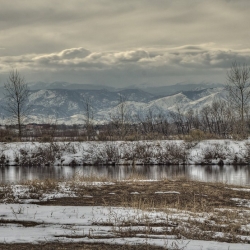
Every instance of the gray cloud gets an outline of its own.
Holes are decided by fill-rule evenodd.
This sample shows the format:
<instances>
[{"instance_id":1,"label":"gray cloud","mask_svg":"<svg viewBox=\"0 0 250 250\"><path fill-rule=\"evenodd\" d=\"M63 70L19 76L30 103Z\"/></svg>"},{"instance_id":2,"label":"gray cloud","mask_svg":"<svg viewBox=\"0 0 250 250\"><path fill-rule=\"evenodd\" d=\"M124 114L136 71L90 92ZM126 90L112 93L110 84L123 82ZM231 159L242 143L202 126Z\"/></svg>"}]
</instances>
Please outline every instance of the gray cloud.
<instances>
[{"instance_id":1,"label":"gray cloud","mask_svg":"<svg viewBox=\"0 0 250 250\"><path fill-rule=\"evenodd\" d=\"M17 1L13 4L7 1L1 3L0 15L1 19L0 28L4 35L0 35L0 45L6 47L6 54L48 53L66 48L77 47L84 47L95 51L115 49L121 50L141 47L168 46L180 46L184 44L198 44L210 42L234 48L248 45L249 37L248 27L249 15L248 10L250 5L248 0L230 1L180 0L176 1L168 0L144 0L138 1L130 0L126 1L108 0L81 0L63 1L59 0L51 1L47 0L41 1L23 0L25 1Z\"/></svg>"},{"instance_id":2,"label":"gray cloud","mask_svg":"<svg viewBox=\"0 0 250 250\"><path fill-rule=\"evenodd\" d=\"M126 66L131 65L141 67L163 66L164 65L168 66L189 67L194 69L199 68L229 68L233 61L246 62L246 63L250 62L250 50L219 50L205 48L204 46L193 46L190 45L159 51L139 49L130 51L110 52L91 52L83 48L75 48L64 50L58 53L54 53L46 55L34 57L30 56L30 59L23 57L17 61L23 63L27 62L30 63L31 61L35 64L42 64L44 67L53 65L59 69L65 66L74 68L75 67L91 68L91 66L96 67L98 64L100 68L106 68L120 66Z\"/></svg>"},{"instance_id":3,"label":"gray cloud","mask_svg":"<svg viewBox=\"0 0 250 250\"><path fill-rule=\"evenodd\" d=\"M203 80L211 80L211 75L218 76L217 81L222 81L225 76L225 72L231 65L233 61L250 63L250 49L240 50L229 50L215 49L212 44L202 44L200 45L187 45L159 50L154 48L130 50L126 51L107 51L99 52L91 51L81 47L68 49L57 52L46 54L35 54L16 56L4 56L0 57L0 71L5 74L11 67L20 69L24 73L32 76L37 75L42 75L42 71L50 75L55 80L58 78L63 79L65 74L68 79L71 77L71 81L79 81L81 75L87 78L87 83L93 83L102 81L103 84L111 84L126 85L128 78L130 83L139 81L140 82L150 79L157 78L156 82L164 84L170 77L172 82L175 77L182 81L187 78L195 80L203 78ZM76 78L76 71L78 76Z\"/></svg>"},{"instance_id":4,"label":"gray cloud","mask_svg":"<svg viewBox=\"0 0 250 250\"><path fill-rule=\"evenodd\" d=\"M230 1L224 0L219 1L213 0L180 0L176 1L168 0L142 0L138 1L130 0L125 1L109 0L56 0L52 1L48 0L38 1L25 0L16 2L2 1L0 11L0 47L5 49L0 49L0 74L4 76L12 66L25 73L31 79L43 80L46 76L49 80L60 80L65 78L72 82L76 81L81 82L84 76L90 82L102 82L106 84L118 84L125 85L129 82L141 82L148 81L162 83L188 80L192 81L207 80L223 81L226 70L234 60L241 62L249 62L249 45L250 35L248 31L250 18L249 11L250 4L249 0Z\"/></svg>"}]
</instances>

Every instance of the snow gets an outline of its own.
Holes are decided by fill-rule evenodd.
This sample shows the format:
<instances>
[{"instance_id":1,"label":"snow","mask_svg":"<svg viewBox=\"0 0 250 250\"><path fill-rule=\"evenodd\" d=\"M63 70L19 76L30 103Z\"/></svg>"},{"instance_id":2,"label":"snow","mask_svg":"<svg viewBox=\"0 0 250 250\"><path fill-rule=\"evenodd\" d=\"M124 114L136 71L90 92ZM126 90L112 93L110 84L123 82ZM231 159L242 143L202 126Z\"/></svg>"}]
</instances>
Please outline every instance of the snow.
<instances>
[{"instance_id":1,"label":"snow","mask_svg":"<svg viewBox=\"0 0 250 250\"><path fill-rule=\"evenodd\" d=\"M250 189L242 188L230 188L231 190L245 192L250 192Z\"/></svg>"},{"instance_id":2,"label":"snow","mask_svg":"<svg viewBox=\"0 0 250 250\"><path fill-rule=\"evenodd\" d=\"M248 244L236 244L210 241L188 240L187 239L177 240L175 235L168 235L164 234L165 227L155 227L150 234L138 233L133 237L120 237L115 233L130 230L145 231L146 227L141 226L137 226L122 227L122 223L131 221L136 222L161 222L166 220L166 215L162 212L147 212L140 210L128 208L104 207L82 206L83 207L67 206L43 206L27 204L0 204L0 218L7 223L0 223L1 234L0 243L25 243L58 242L100 242L114 244L143 244L165 246L171 247L175 244L187 250L198 250L202 249L209 250L225 250L232 249L237 250L250 249ZM38 223L33 226L26 227L22 225L26 222L33 223ZM115 223L114 227L109 223Z\"/></svg>"},{"instance_id":3,"label":"snow","mask_svg":"<svg viewBox=\"0 0 250 250\"><path fill-rule=\"evenodd\" d=\"M157 194L180 194L180 192L174 191L164 191L166 192L161 191L157 191L157 192L154 193Z\"/></svg>"},{"instance_id":4,"label":"snow","mask_svg":"<svg viewBox=\"0 0 250 250\"><path fill-rule=\"evenodd\" d=\"M168 109L176 109L176 106L181 105L185 105L191 101L191 100L186 97L186 96L181 93L179 93L174 95L161 98L156 100L149 103L147 109L150 108L156 107L159 109L165 110L166 111Z\"/></svg>"},{"instance_id":5,"label":"snow","mask_svg":"<svg viewBox=\"0 0 250 250\"><path fill-rule=\"evenodd\" d=\"M52 206L43 206L27 204L0 204L1 218L5 221L9 221L13 220L15 224L0 224L1 227L4 228L0 241L9 243L20 242L38 242L42 241L46 238L47 241L52 241L56 239L61 235L62 239L66 235L85 236L82 238L86 238L85 234L88 235L95 236L99 235L114 236L111 226L103 226L101 224L114 223L117 227L122 224L125 220L129 221L142 222L147 214L147 219L156 220L154 221L160 220L155 218L155 213L144 212L128 208L100 207L82 206L83 207L65 206ZM18 226L18 222L35 222L40 224L31 229ZM158 213L158 216L163 216L163 213ZM9 230L12 230L12 234L9 234Z\"/></svg>"},{"instance_id":6,"label":"snow","mask_svg":"<svg viewBox=\"0 0 250 250\"><path fill-rule=\"evenodd\" d=\"M32 155L35 155L39 151L45 152L53 146L57 147L59 150L55 155L54 161L48 163L56 165L69 165L73 162L78 164L99 162L99 164L113 163L118 164L148 164L154 164L165 163L169 161L173 164L183 164L184 160L176 157L172 151L182 152L187 154L185 163L190 165L203 164L217 164L222 160L226 164L230 164L234 163L236 158L241 162L248 164L248 158L250 140L239 141L227 140L206 140L194 143L191 147L189 143L179 140L167 140L159 141L149 141L127 142L120 141L112 142L54 142L53 144L47 143L30 142L14 143L0 143L0 156L4 155L8 164L11 165L16 165L15 159L18 157L20 159L24 156L20 153L23 149L27 154L27 159L32 160ZM108 151L112 151L111 158L108 155ZM135 151L138 148L143 148L140 150ZM208 153L210 158L206 158Z\"/></svg>"},{"instance_id":7,"label":"snow","mask_svg":"<svg viewBox=\"0 0 250 250\"><path fill-rule=\"evenodd\" d=\"M237 206L242 207L249 207L250 209L250 200L247 199L233 198L231 200L235 201L237 205Z\"/></svg>"},{"instance_id":8,"label":"snow","mask_svg":"<svg viewBox=\"0 0 250 250\"><path fill-rule=\"evenodd\" d=\"M12 192L14 202L27 203L31 203L56 199L58 198L71 197L76 197L75 193L69 188L71 187L66 186L66 183L62 182L60 182L56 188L56 189L49 190L46 192L41 193L37 193L35 189L33 191L32 188L31 189L29 185L11 185L10 188ZM30 197L32 196L33 198Z\"/></svg>"},{"instance_id":9,"label":"snow","mask_svg":"<svg viewBox=\"0 0 250 250\"><path fill-rule=\"evenodd\" d=\"M202 249L210 250L229 249L242 250L250 249L249 245L245 244L239 244L212 241L192 240L182 237L177 239L177 235L170 233L173 227L185 228L192 230L191 226L193 222L217 224L213 213L224 208L219 208L213 212L200 212L200 213L170 208L163 211L153 210L147 211L133 208L123 207L87 206L45 206L30 204L32 201L37 203L47 199L52 200L59 197L75 197L75 194L65 182L60 182L56 191L52 190L43 193L39 199L29 199L29 194L33 195L28 185L10 185L13 192L14 200L14 204L0 204L0 230L1 232L0 243L31 243L33 244L45 242L65 242L69 243L76 242L122 244L133 244L156 245L162 246L171 249L175 244L184 250L198 250ZM239 208L233 211L244 214L244 218L248 218L250 205L250 200L233 198ZM105 183L107 185L112 185L115 183L109 182L81 182L77 183L84 186L93 185L101 186ZM213 239L220 238L228 238L227 234L215 231ZM180 192L174 191L158 191L154 194L173 194L178 195ZM238 221L241 225L241 229L249 232L250 228L250 224L244 223ZM236 235L237 238L250 241L250 237L246 235ZM221 227L230 225L231 222L222 221L219 225ZM94 197L86 194L82 198L92 198ZM131 237L123 237L122 232L125 236L132 232ZM249 190L244 188L232 188L238 190ZM131 192L131 194L140 194L137 192ZM108 193L113 196L116 193ZM26 195L28 199L23 199ZM28 227L25 223L29 223Z\"/></svg>"}]
</instances>

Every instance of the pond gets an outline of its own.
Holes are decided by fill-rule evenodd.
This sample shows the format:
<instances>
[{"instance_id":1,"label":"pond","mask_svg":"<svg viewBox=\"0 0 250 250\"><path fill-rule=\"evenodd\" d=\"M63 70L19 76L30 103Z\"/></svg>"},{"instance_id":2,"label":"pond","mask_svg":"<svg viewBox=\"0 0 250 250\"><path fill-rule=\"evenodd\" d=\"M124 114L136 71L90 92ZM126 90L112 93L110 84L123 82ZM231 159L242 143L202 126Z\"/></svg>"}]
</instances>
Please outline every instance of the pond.
<instances>
[{"instance_id":1,"label":"pond","mask_svg":"<svg viewBox=\"0 0 250 250\"><path fill-rule=\"evenodd\" d=\"M167 178L171 179L185 176L193 180L198 180L208 182L224 182L229 184L242 185L250 185L250 167L246 166L179 166L159 166L156 165L152 166L80 166L74 167L68 166L58 167L60 166L46 167L15 167L17 166L0 167L0 183L15 183L27 180L52 178L56 179L69 178L77 174L91 175L99 177L106 177L118 180L126 179L133 175L137 176L141 179L149 179L158 180L163 178Z\"/></svg>"}]
</instances>

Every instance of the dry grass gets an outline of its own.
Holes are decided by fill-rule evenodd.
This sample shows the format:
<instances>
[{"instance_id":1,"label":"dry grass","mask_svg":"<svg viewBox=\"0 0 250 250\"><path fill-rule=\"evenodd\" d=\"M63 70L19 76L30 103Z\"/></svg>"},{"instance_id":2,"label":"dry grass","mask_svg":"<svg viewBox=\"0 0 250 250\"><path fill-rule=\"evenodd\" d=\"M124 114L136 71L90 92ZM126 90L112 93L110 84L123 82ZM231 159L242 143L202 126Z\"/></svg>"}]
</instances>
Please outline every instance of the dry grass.
<instances>
[{"instance_id":1,"label":"dry grass","mask_svg":"<svg viewBox=\"0 0 250 250\"><path fill-rule=\"evenodd\" d=\"M232 242L245 242L250 243L250 229L244 226L250 223L250 209L246 207L240 207L231 198L236 198L250 200L250 192L243 191L235 189L240 187L219 183L209 183L194 181L184 178L173 180L166 179L159 181L140 181L142 176L138 175L132 175L128 180L122 181L116 181L105 178L97 178L93 175L89 176L83 176L78 174L69 180L63 180L64 185L68 186L76 195L76 197L67 197L39 202L40 205L59 205L82 206L90 205L93 206L108 206L131 207L137 209L148 211L156 210L165 212L167 217L173 224L169 225L165 222L161 224L152 221L147 224L140 224L145 228L140 232L129 229L124 231L123 228L138 225L138 222L129 221L129 225L124 219L124 223L118 227L114 224L114 232L121 237L133 237L136 233L147 234L152 234L154 227L160 226L165 228L164 235L176 235L177 238L182 238L202 240L214 240ZM60 182L52 180L44 181L31 181L23 183L28 188L30 195L36 198L45 193L60 191ZM9 196L10 203L12 195L10 186L6 185L1 187L0 195L1 201L5 200ZM102 185L93 185L94 182L98 182Z\"/></svg>"},{"instance_id":2,"label":"dry grass","mask_svg":"<svg viewBox=\"0 0 250 250\"><path fill-rule=\"evenodd\" d=\"M70 250L74 249L79 250L101 250L99 249L106 250L162 250L167 248L154 246L137 245L133 246L125 244L125 245L110 244L96 243L91 244L89 243L62 243L58 242L56 243L34 244L0 244L0 250L14 250L18 249L22 250L26 249L33 250L42 250L40 249L47 250Z\"/></svg>"},{"instance_id":3,"label":"dry grass","mask_svg":"<svg viewBox=\"0 0 250 250\"><path fill-rule=\"evenodd\" d=\"M68 183L75 184L75 185L80 184L86 182L90 183L93 182L112 182L116 180L106 176L97 176L93 173L87 175L79 173L75 173L73 177L68 180Z\"/></svg>"}]
</instances>

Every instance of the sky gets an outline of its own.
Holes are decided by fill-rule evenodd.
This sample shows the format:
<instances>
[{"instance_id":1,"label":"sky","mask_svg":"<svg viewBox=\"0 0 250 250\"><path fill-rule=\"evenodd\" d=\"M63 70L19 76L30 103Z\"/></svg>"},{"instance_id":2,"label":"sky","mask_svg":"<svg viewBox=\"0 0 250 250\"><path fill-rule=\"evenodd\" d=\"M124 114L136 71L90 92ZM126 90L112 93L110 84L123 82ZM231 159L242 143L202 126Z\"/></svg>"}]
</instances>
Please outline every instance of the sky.
<instances>
[{"instance_id":1,"label":"sky","mask_svg":"<svg viewBox=\"0 0 250 250\"><path fill-rule=\"evenodd\" d=\"M226 83L226 73L233 61L250 64L250 34L249 30L250 16L250 0L244 0L137 0L37 0L16 0L10 1L0 0L0 84L4 84L11 69L17 69L25 78L27 82L46 82L63 81L75 83L106 85L117 87L121 87L144 84L149 86L170 85L181 82L186 83L198 83L203 82Z\"/></svg>"}]
</instances>

